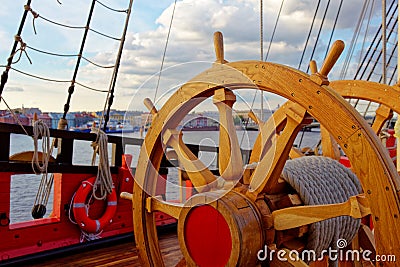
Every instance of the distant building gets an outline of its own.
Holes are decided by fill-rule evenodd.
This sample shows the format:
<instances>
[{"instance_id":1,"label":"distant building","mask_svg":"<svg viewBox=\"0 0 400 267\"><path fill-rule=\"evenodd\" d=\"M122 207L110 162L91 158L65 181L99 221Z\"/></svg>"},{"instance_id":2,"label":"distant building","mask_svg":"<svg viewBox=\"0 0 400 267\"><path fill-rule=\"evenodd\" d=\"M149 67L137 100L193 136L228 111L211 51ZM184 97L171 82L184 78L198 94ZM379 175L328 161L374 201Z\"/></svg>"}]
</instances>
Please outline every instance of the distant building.
<instances>
[{"instance_id":1,"label":"distant building","mask_svg":"<svg viewBox=\"0 0 400 267\"><path fill-rule=\"evenodd\" d=\"M58 128L58 123L61 118L62 118L63 114L64 113L60 113L50 112L48 114L52 121L51 122L51 128L56 129ZM69 127L74 127L76 126L75 121L75 115L70 113L67 113L66 118L68 125L67 129L71 128Z\"/></svg>"},{"instance_id":2,"label":"distant building","mask_svg":"<svg viewBox=\"0 0 400 267\"><path fill-rule=\"evenodd\" d=\"M50 129L52 126L52 120L48 113L39 114L35 113L37 114L37 119L40 120L42 120ZM26 115L29 120L29 125L33 125L34 121L34 114L28 114Z\"/></svg>"},{"instance_id":3,"label":"distant building","mask_svg":"<svg viewBox=\"0 0 400 267\"><path fill-rule=\"evenodd\" d=\"M38 108L29 108L21 107L23 108L19 108L15 109L15 111L25 115L33 114L32 115L36 113L37 114L42 114L42 111Z\"/></svg>"},{"instance_id":4,"label":"distant building","mask_svg":"<svg viewBox=\"0 0 400 267\"><path fill-rule=\"evenodd\" d=\"M80 112L78 113L73 113L74 115L75 123L75 127L79 127L85 125L89 122L92 121L96 118L94 114L89 113L85 112Z\"/></svg>"},{"instance_id":5,"label":"distant building","mask_svg":"<svg viewBox=\"0 0 400 267\"><path fill-rule=\"evenodd\" d=\"M20 114L19 112L14 113L16 117L19 120L17 121L14 117L9 111L3 110L1 111L0 112L0 122L5 123L14 124L18 124L18 121L23 125L26 126L31 125L29 124L29 120L24 114Z\"/></svg>"}]
</instances>

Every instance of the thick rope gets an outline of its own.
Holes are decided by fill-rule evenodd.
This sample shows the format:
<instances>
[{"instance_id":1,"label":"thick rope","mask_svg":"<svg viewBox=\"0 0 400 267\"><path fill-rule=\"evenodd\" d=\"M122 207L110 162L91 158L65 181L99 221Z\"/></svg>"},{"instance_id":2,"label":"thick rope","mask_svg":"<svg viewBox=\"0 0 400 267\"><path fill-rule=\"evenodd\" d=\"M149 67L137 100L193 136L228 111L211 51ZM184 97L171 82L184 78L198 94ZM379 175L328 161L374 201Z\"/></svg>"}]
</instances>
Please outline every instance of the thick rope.
<instances>
[{"instance_id":1,"label":"thick rope","mask_svg":"<svg viewBox=\"0 0 400 267\"><path fill-rule=\"evenodd\" d=\"M294 159L287 162L282 173L281 177L293 187L297 192L305 205L316 205L340 203L348 201L349 197L362 193L362 188L356 176L348 169L338 162L330 158L319 156L310 156ZM341 216L312 224L309 229L307 248L316 252L317 256L321 255L322 250L330 248L336 250L338 239L345 239L349 244L359 229L360 221L349 216ZM337 263L331 261L330 266L335 266Z\"/></svg>"},{"instance_id":2,"label":"thick rope","mask_svg":"<svg viewBox=\"0 0 400 267\"><path fill-rule=\"evenodd\" d=\"M32 136L34 143L34 152L32 160L32 168L35 174L43 173L47 173L47 168L49 160L51 155L52 149L50 145L50 134L49 127L41 120L36 120L33 125L33 136ZM38 147L38 140L41 136L42 140L42 156L41 163L39 162Z\"/></svg>"},{"instance_id":3,"label":"thick rope","mask_svg":"<svg viewBox=\"0 0 400 267\"><path fill-rule=\"evenodd\" d=\"M42 218L46 212L46 206L48 202L52 187L54 179L54 175L52 173L49 177L47 170L49 160L52 154L53 146L54 145L50 145L50 134L49 127L41 120L36 120L33 125L33 136L32 136L34 143L34 152L32 160L32 168L36 175L37 174L42 173L42 177L41 180L32 210L32 215L34 219ZM41 163L39 162L38 143L38 138L42 138L42 154Z\"/></svg>"},{"instance_id":4,"label":"thick rope","mask_svg":"<svg viewBox=\"0 0 400 267\"><path fill-rule=\"evenodd\" d=\"M103 131L98 128L93 127L90 133L96 133L98 137L96 142L92 142L92 146L94 150L92 161L92 165L94 165L96 159L96 155L99 154L98 173L95 182L93 186L93 195L95 199L99 200L103 200L112 192L113 184L109 163L108 158L108 139L107 135ZM96 195L96 191L100 193L100 195Z\"/></svg>"}]
</instances>

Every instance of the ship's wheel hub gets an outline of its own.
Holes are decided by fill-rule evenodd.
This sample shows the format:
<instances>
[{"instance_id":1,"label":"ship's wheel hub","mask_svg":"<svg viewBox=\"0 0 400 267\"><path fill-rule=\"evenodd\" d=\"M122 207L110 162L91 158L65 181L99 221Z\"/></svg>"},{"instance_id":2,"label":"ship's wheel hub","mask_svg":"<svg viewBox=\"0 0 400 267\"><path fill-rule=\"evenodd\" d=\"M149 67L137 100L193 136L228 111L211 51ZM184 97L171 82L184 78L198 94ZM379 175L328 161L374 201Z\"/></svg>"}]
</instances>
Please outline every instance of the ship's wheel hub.
<instances>
[{"instance_id":1,"label":"ship's wheel hub","mask_svg":"<svg viewBox=\"0 0 400 267\"><path fill-rule=\"evenodd\" d=\"M179 217L178 228L178 233L180 246L187 263L191 263L194 266L232 266L232 263L236 263L240 262L244 266L254 266L257 260L257 252L262 248L265 239L260 214L257 207L248 198L241 194L233 191L214 201L210 202L211 199L215 198L215 193L211 192L196 195L185 204L191 208L183 209Z\"/></svg>"}]
</instances>

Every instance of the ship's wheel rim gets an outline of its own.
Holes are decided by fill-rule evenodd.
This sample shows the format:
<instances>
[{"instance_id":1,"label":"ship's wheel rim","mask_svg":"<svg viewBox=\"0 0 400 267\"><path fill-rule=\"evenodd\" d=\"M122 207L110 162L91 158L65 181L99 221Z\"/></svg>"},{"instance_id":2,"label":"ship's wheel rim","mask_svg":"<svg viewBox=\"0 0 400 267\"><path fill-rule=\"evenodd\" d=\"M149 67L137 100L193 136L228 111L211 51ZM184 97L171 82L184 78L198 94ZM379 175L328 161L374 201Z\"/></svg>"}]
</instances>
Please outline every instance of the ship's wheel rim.
<instances>
[{"instance_id":1,"label":"ship's wheel rim","mask_svg":"<svg viewBox=\"0 0 400 267\"><path fill-rule=\"evenodd\" d=\"M160 110L147 134L140 154L134 190L134 226L136 242L141 258L146 266L160 266L164 264L160 252L153 214L146 212L146 194L139 185L143 182L150 169L148 165L148 154L157 168L161 160L161 155L155 160L155 155L163 154L161 146L157 147L163 127L168 124L168 120L174 107L191 99L211 96L211 92L217 88L227 87L232 90L240 88L254 88L277 94L299 104L311 115L323 124L328 124L328 128L336 140L349 157L355 173L360 179L369 202L375 222L375 232L378 237L376 243L378 254L393 254L399 256L398 237L391 236L390 232L399 232L400 228L399 220L399 198L397 194L399 182L399 177L385 150L379 142L377 137L363 119L338 93L328 86L321 86L310 80L309 76L296 70L278 64L256 61L241 61L225 64L223 68L230 68L235 72L239 72L254 83L228 82L231 78L228 73L221 72L221 66L217 65L195 77L192 81L213 79L212 83L208 82L201 82L187 87L183 86L172 96ZM361 164L359 158L369 161L367 167ZM340 128L333 127L334 123L340 120ZM374 172L374 177L369 177L368 172ZM327 111L322 111L327 105L331 108ZM184 107L190 110L192 107Z\"/></svg>"}]
</instances>

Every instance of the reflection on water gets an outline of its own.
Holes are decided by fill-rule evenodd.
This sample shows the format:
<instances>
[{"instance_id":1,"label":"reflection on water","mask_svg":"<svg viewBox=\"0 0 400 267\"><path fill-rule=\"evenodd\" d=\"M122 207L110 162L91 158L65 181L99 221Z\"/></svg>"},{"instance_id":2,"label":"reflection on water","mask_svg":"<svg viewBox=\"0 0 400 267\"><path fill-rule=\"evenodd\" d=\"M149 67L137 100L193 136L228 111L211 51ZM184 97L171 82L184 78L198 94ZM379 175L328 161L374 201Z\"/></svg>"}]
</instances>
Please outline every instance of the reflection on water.
<instances>
[{"instance_id":1,"label":"reflection on water","mask_svg":"<svg viewBox=\"0 0 400 267\"><path fill-rule=\"evenodd\" d=\"M11 180L10 215L11 223L29 220L31 220L31 211L39 184L41 179L41 175L25 174L23 175L13 175ZM183 137L184 143L197 144L204 146L218 146L219 142L219 132L215 131L185 131ZM74 143L74 154L73 163L76 164L90 165L93 152L91 142L76 140ZM29 150L33 150L33 138L22 135L11 135L11 145L10 150L11 154ZM248 149L252 148L258 133L257 131L237 131L238 138L242 149ZM176 191L177 179L177 170L174 168L169 168L169 177L170 184L167 185L167 199L174 199L178 198L178 192ZM313 147L319 142L319 131L313 132L306 132L303 137L301 147L308 146ZM211 169L215 169L217 165L217 158L215 153L207 152L200 152L199 157L203 162L207 166ZM131 167L136 168L140 150L138 146L127 145L124 152L133 155ZM45 216L49 216L52 209L53 195L52 193L47 208L47 212ZM139 132L124 134L124 137L134 137L139 138ZM301 134L296 139L295 144L299 145ZM109 155L111 155L111 144L109 147Z\"/></svg>"}]
</instances>

